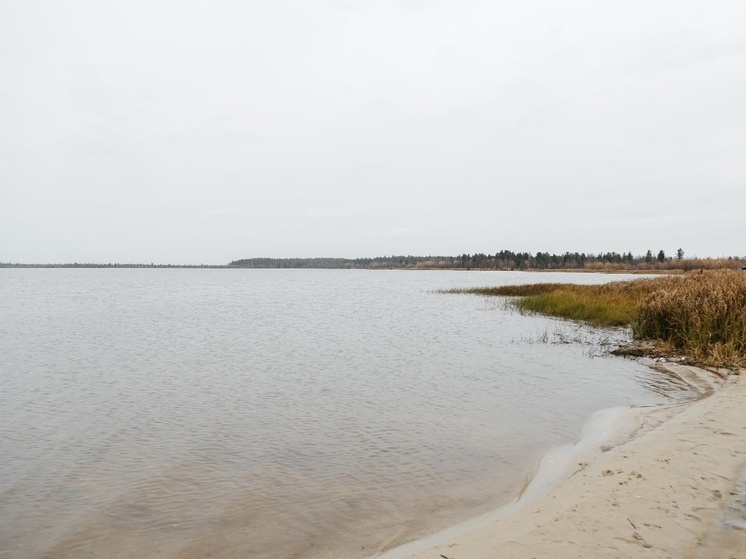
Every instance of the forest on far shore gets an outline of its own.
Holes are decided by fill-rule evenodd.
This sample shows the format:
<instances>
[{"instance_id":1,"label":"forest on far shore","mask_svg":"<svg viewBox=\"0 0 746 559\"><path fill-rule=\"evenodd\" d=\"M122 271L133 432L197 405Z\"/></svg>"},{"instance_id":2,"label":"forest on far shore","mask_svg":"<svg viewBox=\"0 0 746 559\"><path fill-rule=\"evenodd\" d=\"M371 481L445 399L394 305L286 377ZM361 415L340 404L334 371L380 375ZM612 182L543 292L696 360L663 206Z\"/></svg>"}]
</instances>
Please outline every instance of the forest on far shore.
<instances>
[{"instance_id":1,"label":"forest on far shore","mask_svg":"<svg viewBox=\"0 0 746 559\"><path fill-rule=\"evenodd\" d=\"M698 258L686 258L683 250L679 249L672 255L668 255L662 250L655 253L649 249L644 255L634 255L630 252L624 253L610 252L599 254L568 252L562 254L519 252L504 250L491 254L477 253L452 256L382 256L371 258L247 258L220 265L190 264L120 263L39 263L35 264L0 262L0 268L249 268L356 269L452 269L475 270L551 270L632 271L650 272L659 271L685 271L707 269L740 269L746 267L746 257Z\"/></svg>"},{"instance_id":2,"label":"forest on far shore","mask_svg":"<svg viewBox=\"0 0 746 559\"><path fill-rule=\"evenodd\" d=\"M662 250L655 253L649 249L644 255L635 256L630 252L625 253L609 252L601 254L572 253L556 254L545 252L515 252L504 250L492 254L478 253L453 256L384 256L372 258L345 259L341 258L250 258L233 261L228 266L238 268L310 268L355 269L465 269L520 270L582 270L605 271L628 270L653 271L711 269L737 269L746 266L746 258L735 257L719 258L686 258L683 250L679 249L672 255L668 255Z\"/></svg>"}]
</instances>

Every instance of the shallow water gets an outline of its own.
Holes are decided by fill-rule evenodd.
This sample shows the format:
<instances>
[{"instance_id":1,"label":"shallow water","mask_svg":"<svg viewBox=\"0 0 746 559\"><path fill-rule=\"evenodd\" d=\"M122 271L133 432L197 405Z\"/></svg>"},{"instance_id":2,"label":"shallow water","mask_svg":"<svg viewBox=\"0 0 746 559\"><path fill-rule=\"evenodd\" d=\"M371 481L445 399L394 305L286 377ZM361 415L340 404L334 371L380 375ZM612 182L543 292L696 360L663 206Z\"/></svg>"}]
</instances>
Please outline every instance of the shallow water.
<instances>
[{"instance_id":1,"label":"shallow water","mask_svg":"<svg viewBox=\"0 0 746 559\"><path fill-rule=\"evenodd\" d=\"M0 284L0 557L27 558L52 557L363 557L488 510L510 500L547 449L575 440L586 417L600 408L661 402L683 391L661 375L633 361L602 357L604 346L626 335L617 331L597 332L563 322L508 311L497 299L436 293L437 289L543 281L605 282L623 277L588 274L311 270L1 269Z\"/></svg>"}]
</instances>

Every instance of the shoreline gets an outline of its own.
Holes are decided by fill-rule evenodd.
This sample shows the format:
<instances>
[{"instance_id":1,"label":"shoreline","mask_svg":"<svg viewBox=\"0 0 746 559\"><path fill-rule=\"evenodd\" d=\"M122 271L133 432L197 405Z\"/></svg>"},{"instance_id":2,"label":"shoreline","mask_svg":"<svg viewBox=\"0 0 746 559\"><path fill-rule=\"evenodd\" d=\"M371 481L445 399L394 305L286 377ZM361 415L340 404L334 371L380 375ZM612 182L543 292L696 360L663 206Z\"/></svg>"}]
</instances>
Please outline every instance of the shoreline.
<instances>
[{"instance_id":1,"label":"shoreline","mask_svg":"<svg viewBox=\"0 0 746 559\"><path fill-rule=\"evenodd\" d=\"M693 400L660 406L615 408L595 412L585 424L579 442L550 450L514 501L490 513L419 540L378 553L376 559L470 559L567 557L610 558L638 556L657 557L727 558L746 555L746 511L742 495L746 490L746 382L742 375L726 375L690 366L666 363L665 370L687 382L696 394Z\"/></svg>"}]
</instances>

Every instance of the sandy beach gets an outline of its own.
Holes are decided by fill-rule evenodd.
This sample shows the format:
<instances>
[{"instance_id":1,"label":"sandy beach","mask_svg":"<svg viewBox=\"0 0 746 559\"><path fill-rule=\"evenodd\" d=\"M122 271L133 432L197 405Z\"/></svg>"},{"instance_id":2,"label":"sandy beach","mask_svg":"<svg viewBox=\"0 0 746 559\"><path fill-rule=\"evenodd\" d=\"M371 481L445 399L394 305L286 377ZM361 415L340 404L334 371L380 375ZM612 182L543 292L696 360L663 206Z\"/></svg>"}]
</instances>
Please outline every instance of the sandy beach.
<instances>
[{"instance_id":1,"label":"sandy beach","mask_svg":"<svg viewBox=\"0 0 746 559\"><path fill-rule=\"evenodd\" d=\"M704 397L686 404L629 410L620 429L608 442L545 457L535 479L517 501L489 516L383 554L384 559L458 559L625 558L629 557L715 559L746 558L745 508L746 474L746 381L743 374L723 377L691 367L668 364L667 369L700 387ZM541 473L556 466L564 469L564 481L548 493L541 487L543 478L556 477L557 472ZM592 436L584 440L595 442ZM571 456L571 460L556 459Z\"/></svg>"}]
</instances>

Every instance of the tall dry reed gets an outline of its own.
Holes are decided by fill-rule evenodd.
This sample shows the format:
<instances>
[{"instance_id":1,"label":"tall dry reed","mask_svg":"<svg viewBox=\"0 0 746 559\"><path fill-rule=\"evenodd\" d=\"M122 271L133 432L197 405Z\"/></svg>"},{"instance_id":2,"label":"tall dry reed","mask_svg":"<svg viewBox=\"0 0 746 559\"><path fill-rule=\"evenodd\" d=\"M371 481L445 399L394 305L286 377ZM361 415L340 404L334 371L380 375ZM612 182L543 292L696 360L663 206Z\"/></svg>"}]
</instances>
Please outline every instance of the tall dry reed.
<instances>
[{"instance_id":1,"label":"tall dry reed","mask_svg":"<svg viewBox=\"0 0 746 559\"><path fill-rule=\"evenodd\" d=\"M636 338L661 340L670 344L675 348L705 363L732 365L746 364L746 272L726 271L707 271L671 278L658 278L656 289L641 302L637 318L631 325Z\"/></svg>"}]
</instances>

